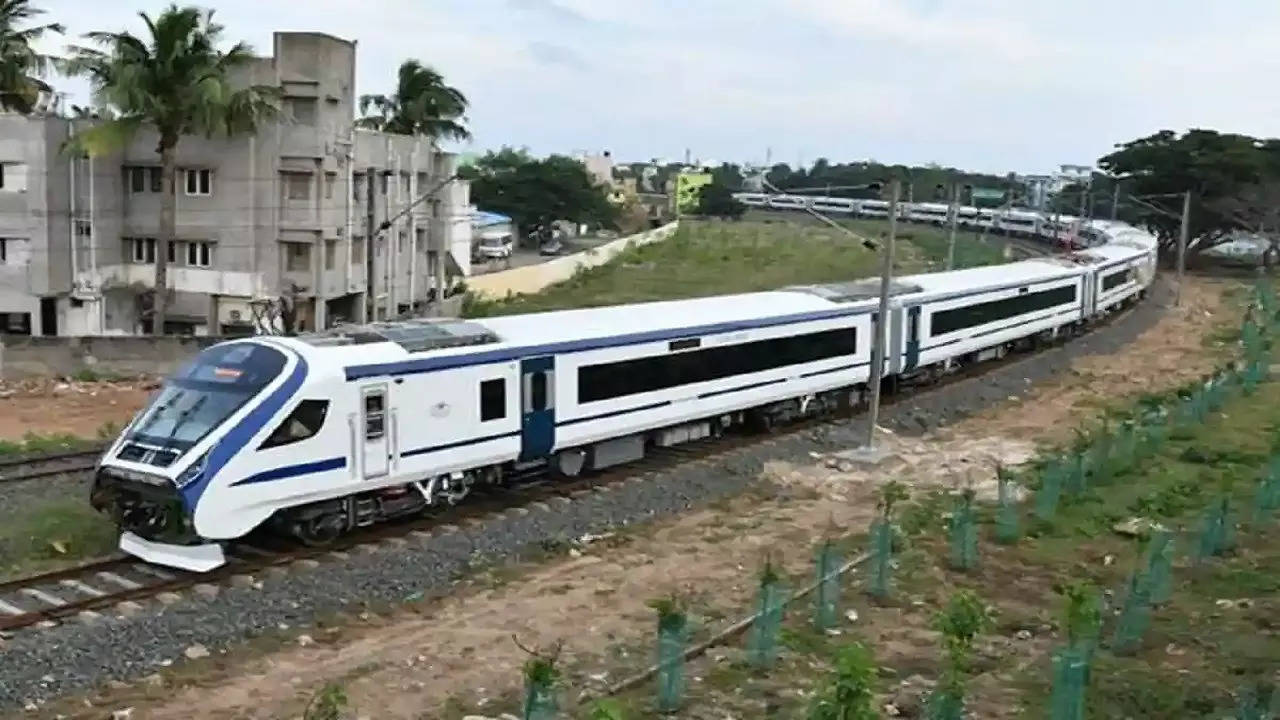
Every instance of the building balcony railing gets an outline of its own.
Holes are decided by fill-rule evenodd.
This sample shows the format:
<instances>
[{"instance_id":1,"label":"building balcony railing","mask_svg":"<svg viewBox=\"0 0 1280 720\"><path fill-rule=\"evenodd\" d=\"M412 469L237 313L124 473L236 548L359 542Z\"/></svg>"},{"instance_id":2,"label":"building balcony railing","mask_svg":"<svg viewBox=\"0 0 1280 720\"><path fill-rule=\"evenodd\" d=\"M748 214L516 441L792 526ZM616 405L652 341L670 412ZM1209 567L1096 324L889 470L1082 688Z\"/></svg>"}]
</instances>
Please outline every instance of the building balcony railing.
<instances>
[{"instance_id":1,"label":"building balcony railing","mask_svg":"<svg viewBox=\"0 0 1280 720\"><path fill-rule=\"evenodd\" d=\"M220 270L215 268L196 268L171 265L168 269L168 284L173 291L243 297L259 297L264 296L266 287L259 273ZM77 278L77 286L100 291L129 287L154 289L155 271L153 264L115 264L98 267L96 278L89 272L81 272Z\"/></svg>"}]
</instances>

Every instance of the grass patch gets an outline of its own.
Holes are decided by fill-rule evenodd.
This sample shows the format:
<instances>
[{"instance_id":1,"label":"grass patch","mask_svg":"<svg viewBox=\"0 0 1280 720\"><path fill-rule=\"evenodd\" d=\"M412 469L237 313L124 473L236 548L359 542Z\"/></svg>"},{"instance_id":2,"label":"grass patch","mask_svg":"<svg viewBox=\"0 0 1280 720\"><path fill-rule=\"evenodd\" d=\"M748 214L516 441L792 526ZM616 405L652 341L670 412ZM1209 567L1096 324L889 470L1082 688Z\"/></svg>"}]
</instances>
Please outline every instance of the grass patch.
<instances>
[{"instance_id":1,"label":"grass patch","mask_svg":"<svg viewBox=\"0 0 1280 720\"><path fill-rule=\"evenodd\" d=\"M20 441L0 440L0 457L7 455L47 454L76 451L94 447L115 434L107 423L99 432L98 439L89 439L65 433L44 434L27 432Z\"/></svg>"},{"instance_id":2,"label":"grass patch","mask_svg":"<svg viewBox=\"0 0 1280 720\"><path fill-rule=\"evenodd\" d=\"M53 569L59 566L109 554L116 548L117 530L109 519L93 510L83 498L78 496L51 501L33 508L0 524L0 580Z\"/></svg>"},{"instance_id":3,"label":"grass patch","mask_svg":"<svg viewBox=\"0 0 1280 720\"><path fill-rule=\"evenodd\" d=\"M770 290L789 285L853 280L878 275L879 253L864 247L861 242L833 228L812 223L684 221L670 239L624 251L608 264L582 269L571 278L534 295L521 295L499 300L468 299L462 314L477 317ZM895 258L897 272L908 273L925 271L945 257L945 236L932 228L903 227ZM983 264L1002 261L1000 251L957 250L966 263ZM866 237L879 237L887 228L887 222L849 221L849 226Z\"/></svg>"}]
</instances>

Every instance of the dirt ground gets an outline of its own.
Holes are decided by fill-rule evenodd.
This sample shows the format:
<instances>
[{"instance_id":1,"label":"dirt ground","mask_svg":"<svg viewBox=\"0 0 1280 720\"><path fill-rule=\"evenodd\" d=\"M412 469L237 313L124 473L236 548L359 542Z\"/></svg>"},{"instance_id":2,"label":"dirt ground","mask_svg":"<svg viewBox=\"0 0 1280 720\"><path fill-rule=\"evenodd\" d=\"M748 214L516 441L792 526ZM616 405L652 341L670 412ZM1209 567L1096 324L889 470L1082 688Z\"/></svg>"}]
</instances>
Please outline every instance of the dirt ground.
<instances>
[{"instance_id":1,"label":"dirt ground","mask_svg":"<svg viewBox=\"0 0 1280 720\"><path fill-rule=\"evenodd\" d=\"M462 585L457 593L429 605L328 630L316 630L259 656L193 663L134 687L110 691L82 716L133 706L132 719L186 719L197 706L205 718L300 718L309 697L328 681L343 682L356 718L460 718L464 709L492 715L512 708L527 655L511 640L514 633L526 647L564 643L561 655L573 693L612 682L647 665L655 615L645 600L675 592L689 599L692 615L715 629L741 616L754 589L754 569L767 552L793 578L808 574L813 543L829 526L864 529L874 515L876 491L883 481L894 477L916 488L948 487L963 479L976 484L981 494L993 493L995 461L1012 465L1033 455L1036 441L1060 439L1101 404L1137 392L1169 388L1210 369L1223 349L1206 348L1204 338L1236 313L1224 313L1223 283L1195 279L1184 293L1184 307L1173 310L1120 355L1085 359L1025 400L1008 403L923 439L889 437L895 456L873 471L842 471L840 463L816 454L807 465L772 463L764 470L771 487L787 491L738 499L522 567L495 570ZM902 653L936 653L925 629L900 626Z\"/></svg>"},{"instance_id":2,"label":"dirt ground","mask_svg":"<svg viewBox=\"0 0 1280 720\"><path fill-rule=\"evenodd\" d=\"M0 440L19 441L28 433L45 436L68 435L90 439L95 438L99 430L109 423L119 427L124 426L144 404L156 386L156 381L104 382L56 381L9 382L0 384Z\"/></svg>"}]
</instances>

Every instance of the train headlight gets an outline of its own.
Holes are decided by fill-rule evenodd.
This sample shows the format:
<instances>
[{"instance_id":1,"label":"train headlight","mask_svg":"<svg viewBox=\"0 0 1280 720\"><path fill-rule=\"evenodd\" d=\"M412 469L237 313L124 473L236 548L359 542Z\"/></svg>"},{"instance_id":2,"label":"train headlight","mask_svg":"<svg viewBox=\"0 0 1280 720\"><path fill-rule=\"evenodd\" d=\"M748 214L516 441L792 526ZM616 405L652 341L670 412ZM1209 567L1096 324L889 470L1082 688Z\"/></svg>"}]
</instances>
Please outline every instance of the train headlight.
<instances>
[{"instance_id":1,"label":"train headlight","mask_svg":"<svg viewBox=\"0 0 1280 720\"><path fill-rule=\"evenodd\" d=\"M177 488L182 489L194 482L204 474L206 467L209 453L207 452L181 472L174 481Z\"/></svg>"}]
</instances>

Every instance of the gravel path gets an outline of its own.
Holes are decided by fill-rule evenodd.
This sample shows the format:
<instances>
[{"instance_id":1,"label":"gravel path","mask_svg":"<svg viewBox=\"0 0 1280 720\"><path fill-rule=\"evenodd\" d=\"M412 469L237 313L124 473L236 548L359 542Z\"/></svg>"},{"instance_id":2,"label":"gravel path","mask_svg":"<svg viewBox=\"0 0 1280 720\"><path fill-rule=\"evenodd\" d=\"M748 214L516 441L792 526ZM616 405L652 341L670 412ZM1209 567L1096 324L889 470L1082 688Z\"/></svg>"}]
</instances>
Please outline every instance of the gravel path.
<instances>
[{"instance_id":1,"label":"gravel path","mask_svg":"<svg viewBox=\"0 0 1280 720\"><path fill-rule=\"evenodd\" d=\"M740 491L755 481L766 460L805 458L810 451L851 448L862 434L856 421L794 435L727 454L714 467L699 464L625 482L609 488L493 516L469 526L407 538L407 545L381 545L343 560L325 561L319 569L295 569L282 576L261 578L255 587L223 587L214 599L191 594L169 607L153 602L131 618L105 616L89 624L71 623L43 630L24 632L0 644L0 711L87 689L108 680L134 680L182 658L186 649L199 643L214 652L250 636L308 625L318 617L365 603L372 606L450 592L451 584L470 567L517 558L528 549L548 540L573 538L676 513ZM1071 343L1001 367L974 379L957 382L885 408L881 424L902 431L919 431L955 420L1030 390L1031 386L1063 369L1076 357L1117 351L1160 319L1169 295L1159 286L1152 298L1121 319Z\"/></svg>"}]
</instances>

